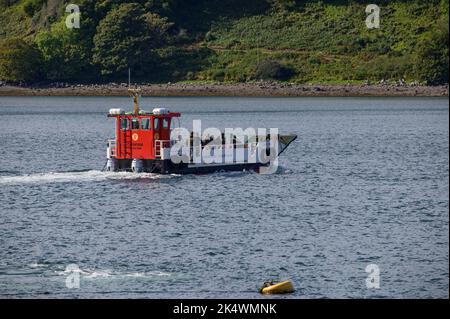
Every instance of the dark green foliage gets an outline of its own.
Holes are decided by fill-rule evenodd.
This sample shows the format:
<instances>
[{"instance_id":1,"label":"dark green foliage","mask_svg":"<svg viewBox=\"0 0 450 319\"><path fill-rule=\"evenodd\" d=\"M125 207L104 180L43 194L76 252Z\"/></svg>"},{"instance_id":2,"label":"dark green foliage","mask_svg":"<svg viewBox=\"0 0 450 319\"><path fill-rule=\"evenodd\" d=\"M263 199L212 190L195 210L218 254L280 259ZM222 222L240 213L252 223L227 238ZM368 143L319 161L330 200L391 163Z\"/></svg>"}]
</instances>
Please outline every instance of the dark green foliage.
<instances>
[{"instance_id":1,"label":"dark green foliage","mask_svg":"<svg viewBox=\"0 0 450 319\"><path fill-rule=\"evenodd\" d=\"M102 75L114 75L119 76L126 73L129 68L133 69L137 76L143 76L153 68L157 58L153 50L163 44L165 34L170 26L166 19L164 19L155 14L145 13L142 6L135 3L123 4L111 10L99 24L94 40L93 62L100 65Z\"/></svg>"},{"instance_id":2,"label":"dark green foliage","mask_svg":"<svg viewBox=\"0 0 450 319\"><path fill-rule=\"evenodd\" d=\"M95 77L97 73L91 74L95 70L90 64L90 55L83 41L79 41L79 33L77 29L68 29L63 22L54 25L50 31L44 31L38 34L35 39L37 46L41 52L43 57L43 71L45 79L55 81L61 80L68 81L75 79L83 80L87 78Z\"/></svg>"},{"instance_id":3,"label":"dark green foliage","mask_svg":"<svg viewBox=\"0 0 450 319\"><path fill-rule=\"evenodd\" d=\"M294 75L294 71L290 68L282 64L277 61L271 59L267 59L262 61L256 65L256 68L254 78L262 80L288 80Z\"/></svg>"},{"instance_id":4,"label":"dark green foliage","mask_svg":"<svg viewBox=\"0 0 450 319\"><path fill-rule=\"evenodd\" d=\"M448 83L449 77L449 31L448 16L447 19L439 21L437 31L431 34L430 37L423 40L418 47L417 54L414 65L415 69L415 74L419 80L432 84Z\"/></svg>"},{"instance_id":5,"label":"dark green foliage","mask_svg":"<svg viewBox=\"0 0 450 319\"><path fill-rule=\"evenodd\" d=\"M23 9L26 15L30 16L28 17L33 17L37 11L38 12L41 9L43 4L44 4L45 0L26 0L24 4L23 5Z\"/></svg>"},{"instance_id":6,"label":"dark green foliage","mask_svg":"<svg viewBox=\"0 0 450 319\"><path fill-rule=\"evenodd\" d=\"M0 80L5 80L17 82L22 81L36 81L40 79L40 71L42 60L40 52L34 45L30 44L23 40L18 38L12 38L6 40L0 41Z\"/></svg>"}]
</instances>

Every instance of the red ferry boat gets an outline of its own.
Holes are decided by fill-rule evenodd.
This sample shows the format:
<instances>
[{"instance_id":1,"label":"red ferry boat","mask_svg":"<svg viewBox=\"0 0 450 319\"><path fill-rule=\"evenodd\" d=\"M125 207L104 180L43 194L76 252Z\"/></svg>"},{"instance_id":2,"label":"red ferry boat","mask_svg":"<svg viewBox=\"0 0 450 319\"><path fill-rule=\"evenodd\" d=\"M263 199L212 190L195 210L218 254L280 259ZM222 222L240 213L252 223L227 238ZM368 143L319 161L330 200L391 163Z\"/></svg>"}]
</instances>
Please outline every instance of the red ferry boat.
<instances>
[{"instance_id":1,"label":"red ferry boat","mask_svg":"<svg viewBox=\"0 0 450 319\"><path fill-rule=\"evenodd\" d=\"M150 112L140 110L138 102L139 90L129 90L134 99L134 111L128 113L121 109L111 109L107 117L115 119L115 139L108 140L106 171L121 171L144 172L166 174L178 174L207 173L221 171L237 171L252 170L258 172L264 167L271 165L266 161L258 160L250 160L250 155L246 154L242 160L223 161L218 163L193 162L194 150L193 143L190 143L189 159L176 163L171 159L171 147L177 142L171 139L171 133L175 126L174 119L179 118L181 113L171 112L165 108L157 108ZM277 157L296 139L296 135L278 136ZM248 153L251 148L251 141L240 141L235 137L230 147L235 154L239 148ZM261 144L270 142L270 134L252 142ZM201 151L206 147L211 140L201 140ZM222 145L225 149L225 141ZM191 131L191 141L193 136Z\"/></svg>"}]
</instances>

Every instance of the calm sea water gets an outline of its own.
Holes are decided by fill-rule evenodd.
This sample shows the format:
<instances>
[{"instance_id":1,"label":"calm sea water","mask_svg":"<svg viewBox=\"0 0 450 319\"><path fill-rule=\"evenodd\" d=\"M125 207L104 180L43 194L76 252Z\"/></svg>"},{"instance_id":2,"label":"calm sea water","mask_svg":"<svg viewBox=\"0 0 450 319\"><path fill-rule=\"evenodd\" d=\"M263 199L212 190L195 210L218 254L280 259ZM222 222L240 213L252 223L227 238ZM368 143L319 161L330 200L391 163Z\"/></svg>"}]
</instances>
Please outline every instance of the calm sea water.
<instances>
[{"instance_id":1,"label":"calm sea water","mask_svg":"<svg viewBox=\"0 0 450 319\"><path fill-rule=\"evenodd\" d=\"M195 176L163 176L148 174L104 173L106 140L114 136L114 122L106 118L107 109L114 107L131 108L130 99L124 98L2 98L0 103L0 298L209 298L261 298L256 289L266 280L292 279L297 290L294 294L278 298L449 298L449 99L413 98L144 98L141 105L146 109L161 105L183 113L181 125L190 128L193 119L202 119L204 127L278 127L282 133L296 133L300 137L280 158L281 169L278 174L229 173ZM376 263L380 270L380 289L373 290L366 287L366 266ZM67 289L68 264L76 264L80 269L80 289Z\"/></svg>"}]
</instances>

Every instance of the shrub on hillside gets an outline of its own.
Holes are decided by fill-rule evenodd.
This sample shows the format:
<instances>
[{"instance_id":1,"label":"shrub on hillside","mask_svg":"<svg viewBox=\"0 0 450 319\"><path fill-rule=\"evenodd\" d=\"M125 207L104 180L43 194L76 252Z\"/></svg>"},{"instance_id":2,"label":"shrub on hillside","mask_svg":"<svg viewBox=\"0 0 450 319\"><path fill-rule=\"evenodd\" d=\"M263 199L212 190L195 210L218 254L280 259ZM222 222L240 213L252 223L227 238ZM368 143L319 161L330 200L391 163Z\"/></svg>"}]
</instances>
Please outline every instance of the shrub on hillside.
<instances>
[{"instance_id":1,"label":"shrub on hillside","mask_svg":"<svg viewBox=\"0 0 450 319\"><path fill-rule=\"evenodd\" d=\"M276 61L271 59L267 59L262 61L257 64L254 77L260 80L281 80L281 81L289 79L296 74L293 69Z\"/></svg>"}]
</instances>

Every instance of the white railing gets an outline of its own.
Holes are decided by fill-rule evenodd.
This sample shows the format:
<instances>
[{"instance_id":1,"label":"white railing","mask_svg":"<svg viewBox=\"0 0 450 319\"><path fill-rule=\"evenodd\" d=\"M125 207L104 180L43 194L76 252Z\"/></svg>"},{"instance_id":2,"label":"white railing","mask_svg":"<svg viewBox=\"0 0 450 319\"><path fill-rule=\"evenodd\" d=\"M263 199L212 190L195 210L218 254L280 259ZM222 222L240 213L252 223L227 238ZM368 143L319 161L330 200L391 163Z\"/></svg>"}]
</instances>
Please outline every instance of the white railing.
<instances>
[{"instance_id":1,"label":"white railing","mask_svg":"<svg viewBox=\"0 0 450 319\"><path fill-rule=\"evenodd\" d=\"M164 148L170 148L171 146L171 141L169 140L155 140L155 149L154 147L155 153L155 158L158 159L162 159L163 155L162 151L163 153Z\"/></svg>"}]
</instances>

